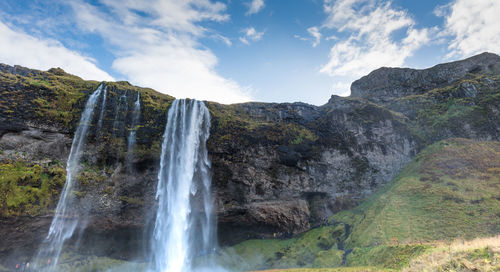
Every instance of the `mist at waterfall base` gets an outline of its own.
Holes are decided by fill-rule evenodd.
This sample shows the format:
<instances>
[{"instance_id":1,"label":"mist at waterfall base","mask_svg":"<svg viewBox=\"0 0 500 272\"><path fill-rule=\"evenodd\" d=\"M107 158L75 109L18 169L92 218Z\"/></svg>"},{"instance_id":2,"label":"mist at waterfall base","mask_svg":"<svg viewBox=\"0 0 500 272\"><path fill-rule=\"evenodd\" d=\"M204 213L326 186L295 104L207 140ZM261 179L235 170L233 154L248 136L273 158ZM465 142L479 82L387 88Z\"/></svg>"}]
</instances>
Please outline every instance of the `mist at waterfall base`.
<instances>
[{"instance_id":1,"label":"mist at waterfall base","mask_svg":"<svg viewBox=\"0 0 500 272\"><path fill-rule=\"evenodd\" d=\"M130 128L127 137L127 146L126 167L132 167L136 134L140 118L140 94L138 93L132 107L132 112L127 120L128 104L127 92L117 97L116 104L120 110L114 109L112 127L110 121L107 129L103 119L107 116L106 111L108 88L102 83L88 98L76 129L66 167L67 174L65 183L47 236L30 262L34 271L74 271L75 259L79 267L101 267L92 271L198 272L219 271L227 271L216 264L216 255L221 255L217 250L217 242L213 204L210 187L211 180L210 165L206 147L210 126L210 114L204 103L196 100L174 100L169 110L162 145L156 197L157 206L149 208L154 211L147 236L144 240L147 249L137 248L139 259L117 260L102 256L86 255L78 249L81 239L87 239L82 235L89 219L88 211L92 203L84 203L85 208L81 208L81 203L77 203L74 192L78 190L78 176L85 162L84 155L88 139L93 135L96 142L102 141L102 130L108 129L115 138L125 130L125 122Z\"/></svg>"}]
</instances>

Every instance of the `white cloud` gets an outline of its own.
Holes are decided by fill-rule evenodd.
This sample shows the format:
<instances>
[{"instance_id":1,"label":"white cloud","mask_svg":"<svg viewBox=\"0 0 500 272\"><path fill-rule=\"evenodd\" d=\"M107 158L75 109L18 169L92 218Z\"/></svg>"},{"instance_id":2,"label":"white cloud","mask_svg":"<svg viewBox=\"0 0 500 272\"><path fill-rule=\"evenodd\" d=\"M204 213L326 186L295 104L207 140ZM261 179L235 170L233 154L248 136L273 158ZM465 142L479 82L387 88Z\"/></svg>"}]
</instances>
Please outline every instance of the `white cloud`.
<instances>
[{"instance_id":1,"label":"white cloud","mask_svg":"<svg viewBox=\"0 0 500 272\"><path fill-rule=\"evenodd\" d=\"M74 51L69 50L60 43L54 40L37 38L18 30L14 30L0 20L0 62L15 65L20 65L41 70L45 70L56 67L59 67L70 73L80 76L85 79L112 81L113 79L111 76L96 66L93 59L84 56Z\"/></svg>"},{"instance_id":2,"label":"white cloud","mask_svg":"<svg viewBox=\"0 0 500 272\"><path fill-rule=\"evenodd\" d=\"M312 43L312 46L315 47L318 45L319 45L321 38L322 34L319 32L319 28L315 26L307 29L308 32L314 39Z\"/></svg>"},{"instance_id":3,"label":"white cloud","mask_svg":"<svg viewBox=\"0 0 500 272\"><path fill-rule=\"evenodd\" d=\"M500 1L496 0L455 0L448 5L439 7L435 11L436 15L445 17L444 35L451 35L453 38L448 47L450 51L447 57L466 57L486 51L496 53L500 53L500 24L498 20L500 13Z\"/></svg>"},{"instance_id":4,"label":"white cloud","mask_svg":"<svg viewBox=\"0 0 500 272\"><path fill-rule=\"evenodd\" d=\"M214 3L209 0L189 0L183 1L171 0L163 1L157 0L151 1L148 5L132 0L103 0L104 7L98 7L82 1L75 1L71 2L79 27L84 30L99 34L106 42L110 43L117 58L113 62L112 67L127 77L132 83L153 88L159 91L181 98L187 97L226 103L242 102L251 100L248 88L244 88L234 81L220 76L215 70L217 59L213 53L198 42L199 38L204 36L207 30L198 23L202 21L225 21L230 18L225 12L226 6L219 2ZM230 45L230 40L220 35L215 34L217 38Z\"/></svg>"},{"instance_id":5,"label":"white cloud","mask_svg":"<svg viewBox=\"0 0 500 272\"><path fill-rule=\"evenodd\" d=\"M332 86L334 93L340 96L349 96L350 94L350 82L344 82L338 81L340 82L335 82Z\"/></svg>"},{"instance_id":6,"label":"white cloud","mask_svg":"<svg viewBox=\"0 0 500 272\"><path fill-rule=\"evenodd\" d=\"M247 16L258 13L261 9L262 10L265 6L264 0L253 0L247 4L249 8L249 9L246 14Z\"/></svg>"},{"instance_id":7,"label":"white cloud","mask_svg":"<svg viewBox=\"0 0 500 272\"><path fill-rule=\"evenodd\" d=\"M390 2L383 2L376 0L325 0L324 8L328 17L323 27L335 30L340 33L350 33L347 38L337 40L336 44L331 48L328 63L323 66L320 71L334 77L339 76L350 78L355 78L366 74L373 70L383 66L402 66L404 61L429 40L429 29L415 29L413 19L403 10L399 10L392 7ZM398 39L393 36L403 30L404 37Z\"/></svg>"},{"instance_id":8,"label":"white cloud","mask_svg":"<svg viewBox=\"0 0 500 272\"><path fill-rule=\"evenodd\" d=\"M338 40L339 38L338 37L334 35L331 35L325 38L326 41L333 40Z\"/></svg>"},{"instance_id":9,"label":"white cloud","mask_svg":"<svg viewBox=\"0 0 500 272\"><path fill-rule=\"evenodd\" d=\"M241 31L244 35L244 36L239 38L240 41L245 44L250 44L250 41L255 42L261 40L263 35L264 35L264 31L261 32L257 31L254 27L251 27L243 29Z\"/></svg>"},{"instance_id":10,"label":"white cloud","mask_svg":"<svg viewBox=\"0 0 500 272\"><path fill-rule=\"evenodd\" d=\"M224 36L220 34L214 34L212 37L217 40L220 40L221 41L229 47L232 46L232 42L229 38Z\"/></svg>"},{"instance_id":11,"label":"white cloud","mask_svg":"<svg viewBox=\"0 0 500 272\"><path fill-rule=\"evenodd\" d=\"M243 37L239 37L240 42L245 43L243 44L249 45L250 44L248 40L247 39Z\"/></svg>"},{"instance_id":12,"label":"white cloud","mask_svg":"<svg viewBox=\"0 0 500 272\"><path fill-rule=\"evenodd\" d=\"M308 39L297 34L296 35L295 33L294 38L298 39L302 41L308 41Z\"/></svg>"}]
</instances>

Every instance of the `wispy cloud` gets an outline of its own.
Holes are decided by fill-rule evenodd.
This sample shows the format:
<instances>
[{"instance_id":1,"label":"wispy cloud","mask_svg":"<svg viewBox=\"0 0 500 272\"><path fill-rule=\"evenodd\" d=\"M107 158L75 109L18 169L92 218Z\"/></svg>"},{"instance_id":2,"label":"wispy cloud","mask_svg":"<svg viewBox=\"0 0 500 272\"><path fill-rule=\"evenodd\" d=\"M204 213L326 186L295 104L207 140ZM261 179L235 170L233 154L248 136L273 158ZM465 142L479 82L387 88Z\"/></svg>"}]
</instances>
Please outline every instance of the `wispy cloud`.
<instances>
[{"instance_id":1,"label":"wispy cloud","mask_svg":"<svg viewBox=\"0 0 500 272\"><path fill-rule=\"evenodd\" d=\"M232 40L227 37L220 34L216 34L212 35L213 38L217 40L221 41L229 47L232 46Z\"/></svg>"},{"instance_id":2,"label":"wispy cloud","mask_svg":"<svg viewBox=\"0 0 500 272\"><path fill-rule=\"evenodd\" d=\"M44 70L55 67L59 67L70 73L80 76L86 79L112 81L113 79L110 75L96 66L94 59L82 55L65 47L59 42L55 40L36 38L18 29L13 29L0 20L0 62L7 63L13 65L20 65L32 68Z\"/></svg>"},{"instance_id":3,"label":"wispy cloud","mask_svg":"<svg viewBox=\"0 0 500 272\"><path fill-rule=\"evenodd\" d=\"M295 33L294 38L298 39L302 41L308 41L308 39L297 34L296 35Z\"/></svg>"},{"instance_id":4,"label":"wispy cloud","mask_svg":"<svg viewBox=\"0 0 500 272\"><path fill-rule=\"evenodd\" d=\"M319 31L319 28L315 26L307 29L308 32L313 38L312 46L315 47L320 44L321 39L322 35Z\"/></svg>"},{"instance_id":5,"label":"wispy cloud","mask_svg":"<svg viewBox=\"0 0 500 272\"><path fill-rule=\"evenodd\" d=\"M500 24L497 19L500 13L500 1L496 0L477 0L473 1L463 0L453 0L450 4L439 7L435 10L435 15L445 17L445 26L442 35L452 37L448 47L450 51L447 57L467 57L481 52L488 51L496 53L500 53Z\"/></svg>"},{"instance_id":6,"label":"wispy cloud","mask_svg":"<svg viewBox=\"0 0 500 272\"><path fill-rule=\"evenodd\" d=\"M313 47L317 47L320 43L321 41L322 35L320 32L320 28L316 26L315 26L307 28L307 31L310 36L311 37L304 37L300 35L296 34L293 37L302 41L310 42Z\"/></svg>"},{"instance_id":7,"label":"wispy cloud","mask_svg":"<svg viewBox=\"0 0 500 272\"><path fill-rule=\"evenodd\" d=\"M261 40L263 35L264 35L264 31L260 32L258 31L253 27L249 27L241 30L241 32L245 35L239 38L239 40L243 43L249 45L251 41L254 42Z\"/></svg>"},{"instance_id":8,"label":"wispy cloud","mask_svg":"<svg viewBox=\"0 0 500 272\"><path fill-rule=\"evenodd\" d=\"M258 13L258 12L262 10L265 6L264 0L252 0L251 2L247 3L248 7L248 11L246 13L247 16Z\"/></svg>"},{"instance_id":9,"label":"wispy cloud","mask_svg":"<svg viewBox=\"0 0 500 272\"><path fill-rule=\"evenodd\" d=\"M320 71L334 77L341 77L345 80L352 80L382 66L399 66L419 48L429 41L429 29L415 29L415 23L410 15L404 10L394 8L389 2L374 0L325 0L324 9L328 17L322 28L332 29L340 33L348 34L345 38L337 39L329 54L329 61L322 67ZM398 39L394 38L396 31L403 31L404 35Z\"/></svg>"},{"instance_id":10,"label":"wispy cloud","mask_svg":"<svg viewBox=\"0 0 500 272\"><path fill-rule=\"evenodd\" d=\"M213 100L224 103L242 102L250 100L248 88L243 87L233 80L222 77L215 70L217 63L217 57L208 49L197 41L206 34L208 30L201 26L199 22L206 21L220 22L229 20L229 15L225 13L226 7L222 2L212 2L208 0L164 1L157 0L151 1L147 5L133 0L103 0L101 6L96 6L80 0L75 0L70 4L74 11L78 25L82 30L98 34L108 43L112 45L112 51L117 56L112 65L113 69L125 75L127 79L135 84L151 87L179 98L189 97L200 99ZM231 41L222 36L217 36L224 42L229 45Z\"/></svg>"}]
</instances>

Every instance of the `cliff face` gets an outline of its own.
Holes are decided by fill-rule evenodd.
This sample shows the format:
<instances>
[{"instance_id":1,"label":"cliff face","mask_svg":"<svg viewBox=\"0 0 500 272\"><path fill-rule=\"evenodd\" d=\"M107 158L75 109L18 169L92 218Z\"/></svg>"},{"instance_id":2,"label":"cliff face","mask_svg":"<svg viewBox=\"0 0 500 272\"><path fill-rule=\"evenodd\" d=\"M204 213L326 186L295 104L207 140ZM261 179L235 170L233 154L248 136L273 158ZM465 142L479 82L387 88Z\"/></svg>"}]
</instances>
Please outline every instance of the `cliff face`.
<instances>
[{"instance_id":1,"label":"cliff face","mask_svg":"<svg viewBox=\"0 0 500 272\"><path fill-rule=\"evenodd\" d=\"M353 206L361 198L370 194L390 180L426 145L451 136L487 140L500 140L500 78L499 74L500 58L492 54L483 54L463 61L440 65L426 70L394 69L382 68L352 84L352 96L345 98L334 96L323 106L314 106L301 103L249 103L228 105L207 102L212 118L211 134L208 144L213 174L213 191L217 207L219 238L223 244L238 242L250 236L270 236L277 232L295 234L304 231L336 212ZM64 168L74 130L86 99L99 83L80 79L55 68L45 72L0 64L0 151L1 183L0 215L2 222L0 236L7 238L0 242L0 255L7 257L17 250L28 252L45 237L58 196L64 182ZM106 103L98 103L97 112L104 112L102 126L98 129L97 119L93 121L79 181L79 190L74 192L79 200L78 211L90 214L84 235L89 250L102 250L94 253L127 258L134 256L142 246L141 239L149 230L145 229L154 207L161 138L165 127L166 113L173 98L123 82L109 83ZM141 114L133 160L127 160L127 139L131 124L131 108L137 93L141 92Z\"/></svg>"},{"instance_id":2,"label":"cliff face","mask_svg":"<svg viewBox=\"0 0 500 272\"><path fill-rule=\"evenodd\" d=\"M218 202L221 237L233 241L256 235L269 234L275 232L298 233L323 220L334 212L350 207L360 198L369 194L394 176L411 158L419 148L419 139L412 132L405 117L365 101L354 99L334 98L322 107L299 104L261 104L255 103L225 106L210 104L214 119L209 145L212 156L214 179Z\"/></svg>"}]
</instances>

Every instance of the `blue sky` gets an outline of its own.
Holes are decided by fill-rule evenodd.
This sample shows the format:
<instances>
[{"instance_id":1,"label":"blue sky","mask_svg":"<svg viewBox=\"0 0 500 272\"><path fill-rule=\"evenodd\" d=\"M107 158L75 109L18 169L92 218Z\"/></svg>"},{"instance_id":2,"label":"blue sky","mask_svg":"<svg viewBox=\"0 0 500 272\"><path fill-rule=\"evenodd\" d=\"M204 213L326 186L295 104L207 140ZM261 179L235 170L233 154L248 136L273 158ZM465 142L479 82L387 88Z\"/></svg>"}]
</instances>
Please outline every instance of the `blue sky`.
<instances>
[{"instance_id":1,"label":"blue sky","mask_svg":"<svg viewBox=\"0 0 500 272\"><path fill-rule=\"evenodd\" d=\"M443 62L455 60L486 51L500 53L500 24L495 20L500 11L500 0L424 0L420 1L344 0L155 0L145 1L123 0L53 0L2 0L0 4L0 62L45 70L51 67L60 67L85 79L108 80L127 80L136 85L153 88L180 98L187 97L229 103L249 101L282 102L301 101L318 105L326 103L332 94L348 95L351 82L381 66L425 68Z\"/></svg>"}]
</instances>

